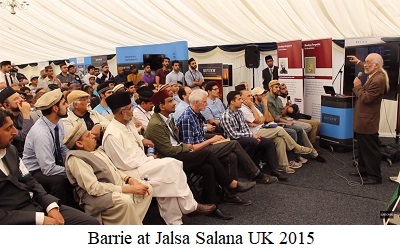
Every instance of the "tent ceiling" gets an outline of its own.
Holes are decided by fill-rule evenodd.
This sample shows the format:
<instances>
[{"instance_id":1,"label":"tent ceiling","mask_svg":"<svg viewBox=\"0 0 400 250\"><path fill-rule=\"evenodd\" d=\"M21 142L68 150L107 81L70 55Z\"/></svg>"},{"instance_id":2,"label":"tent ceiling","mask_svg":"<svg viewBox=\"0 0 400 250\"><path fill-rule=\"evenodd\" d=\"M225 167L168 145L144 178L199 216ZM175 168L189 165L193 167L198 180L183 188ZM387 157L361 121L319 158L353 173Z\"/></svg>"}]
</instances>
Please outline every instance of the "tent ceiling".
<instances>
[{"instance_id":1,"label":"tent ceiling","mask_svg":"<svg viewBox=\"0 0 400 250\"><path fill-rule=\"evenodd\" d=\"M183 40L188 42L190 47L233 44L275 42L301 39L306 40L331 37L336 40L354 37L385 36L400 36L400 6L397 0L230 0L80 0L29 0L30 5L27 10L17 10L17 15L11 15L8 9L0 9L0 31L1 37L0 60L11 60L17 64L37 62L83 56L115 54L115 47L163 43Z\"/></svg>"}]
</instances>

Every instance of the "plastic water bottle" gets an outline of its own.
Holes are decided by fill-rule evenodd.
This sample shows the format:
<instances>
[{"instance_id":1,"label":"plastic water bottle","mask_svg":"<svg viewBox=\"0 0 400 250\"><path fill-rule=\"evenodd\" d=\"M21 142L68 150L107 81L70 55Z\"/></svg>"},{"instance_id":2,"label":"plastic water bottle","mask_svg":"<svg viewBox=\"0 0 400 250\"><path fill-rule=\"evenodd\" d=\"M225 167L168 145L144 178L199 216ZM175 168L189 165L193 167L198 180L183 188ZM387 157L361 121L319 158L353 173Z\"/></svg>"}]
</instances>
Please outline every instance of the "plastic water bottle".
<instances>
[{"instance_id":1,"label":"plastic water bottle","mask_svg":"<svg viewBox=\"0 0 400 250\"><path fill-rule=\"evenodd\" d=\"M154 156L155 152L155 151L154 147L150 146L149 145L147 152L147 156L149 157L150 156Z\"/></svg>"}]
</instances>

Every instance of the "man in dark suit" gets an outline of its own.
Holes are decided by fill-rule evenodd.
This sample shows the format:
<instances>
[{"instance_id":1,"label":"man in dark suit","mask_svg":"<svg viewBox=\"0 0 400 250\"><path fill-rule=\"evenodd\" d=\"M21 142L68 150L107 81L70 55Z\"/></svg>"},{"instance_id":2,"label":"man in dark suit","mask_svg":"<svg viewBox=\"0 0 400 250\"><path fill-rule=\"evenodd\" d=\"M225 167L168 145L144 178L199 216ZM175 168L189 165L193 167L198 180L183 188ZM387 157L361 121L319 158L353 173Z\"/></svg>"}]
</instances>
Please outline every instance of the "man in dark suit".
<instances>
[{"instance_id":1,"label":"man in dark suit","mask_svg":"<svg viewBox=\"0 0 400 250\"><path fill-rule=\"evenodd\" d=\"M78 224L98 224L96 219L80 211L58 203L59 199L46 193L42 186L32 177L19 158L18 153L15 147L11 145L12 140L17 134L17 130L14 126L11 118L12 114L4 110L0 110L0 210L0 224L23 224L40 225L44 224L49 225Z\"/></svg>"},{"instance_id":2,"label":"man in dark suit","mask_svg":"<svg viewBox=\"0 0 400 250\"><path fill-rule=\"evenodd\" d=\"M273 65L273 59L271 55L267 55L265 58L265 62L266 62L268 67L266 68L262 71L263 85L264 89L267 90L269 89L269 85L268 85L271 80L278 80L278 67Z\"/></svg>"},{"instance_id":3,"label":"man in dark suit","mask_svg":"<svg viewBox=\"0 0 400 250\"><path fill-rule=\"evenodd\" d=\"M364 63L354 56L349 56L350 61L355 62L362 71L368 75L366 83L362 86L360 77L356 77L353 82L354 86L353 91L357 97L354 113L354 130L357 139L358 155L358 168L363 180L363 184L382 184L382 179L380 166L381 158L378 129L379 131L380 109L383 96L389 89L389 82L387 73L383 68L383 59L378 53L371 53L366 58ZM351 175L358 175L358 173L351 173Z\"/></svg>"}]
</instances>

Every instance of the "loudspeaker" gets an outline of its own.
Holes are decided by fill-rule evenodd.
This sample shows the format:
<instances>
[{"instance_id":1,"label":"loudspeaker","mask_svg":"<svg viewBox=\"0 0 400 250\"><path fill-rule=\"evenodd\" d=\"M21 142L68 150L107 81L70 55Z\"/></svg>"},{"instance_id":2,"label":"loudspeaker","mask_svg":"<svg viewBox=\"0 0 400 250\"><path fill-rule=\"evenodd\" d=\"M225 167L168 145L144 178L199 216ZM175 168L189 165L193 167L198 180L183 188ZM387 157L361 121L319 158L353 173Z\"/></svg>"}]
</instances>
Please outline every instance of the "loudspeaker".
<instances>
[{"instance_id":1,"label":"loudspeaker","mask_svg":"<svg viewBox=\"0 0 400 250\"><path fill-rule=\"evenodd\" d=\"M245 63L247 68L258 68L260 63L260 52L257 45L247 45L245 48Z\"/></svg>"}]
</instances>

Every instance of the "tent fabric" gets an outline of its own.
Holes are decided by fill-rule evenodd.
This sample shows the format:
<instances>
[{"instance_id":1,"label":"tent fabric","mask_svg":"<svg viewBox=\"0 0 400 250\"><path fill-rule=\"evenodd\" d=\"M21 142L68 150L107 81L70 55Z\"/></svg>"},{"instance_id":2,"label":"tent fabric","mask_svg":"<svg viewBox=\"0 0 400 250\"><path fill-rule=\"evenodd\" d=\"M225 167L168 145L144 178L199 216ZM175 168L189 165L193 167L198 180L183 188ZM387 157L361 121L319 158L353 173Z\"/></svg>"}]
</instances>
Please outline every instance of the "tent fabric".
<instances>
[{"instance_id":1,"label":"tent fabric","mask_svg":"<svg viewBox=\"0 0 400 250\"><path fill-rule=\"evenodd\" d=\"M149 0L143 1L121 0L94 1L90 0L29 0L30 5L27 10L16 9L16 15L11 15L9 9L0 9L0 32L2 38L0 52L1 57L20 64L59 60L65 58L115 54L115 47L164 43L178 41L188 41L189 47L198 47L239 44L270 43L293 40L308 40L325 38L342 39L356 37L394 37L400 35L400 7L396 0L267 0Z\"/></svg>"}]
</instances>

